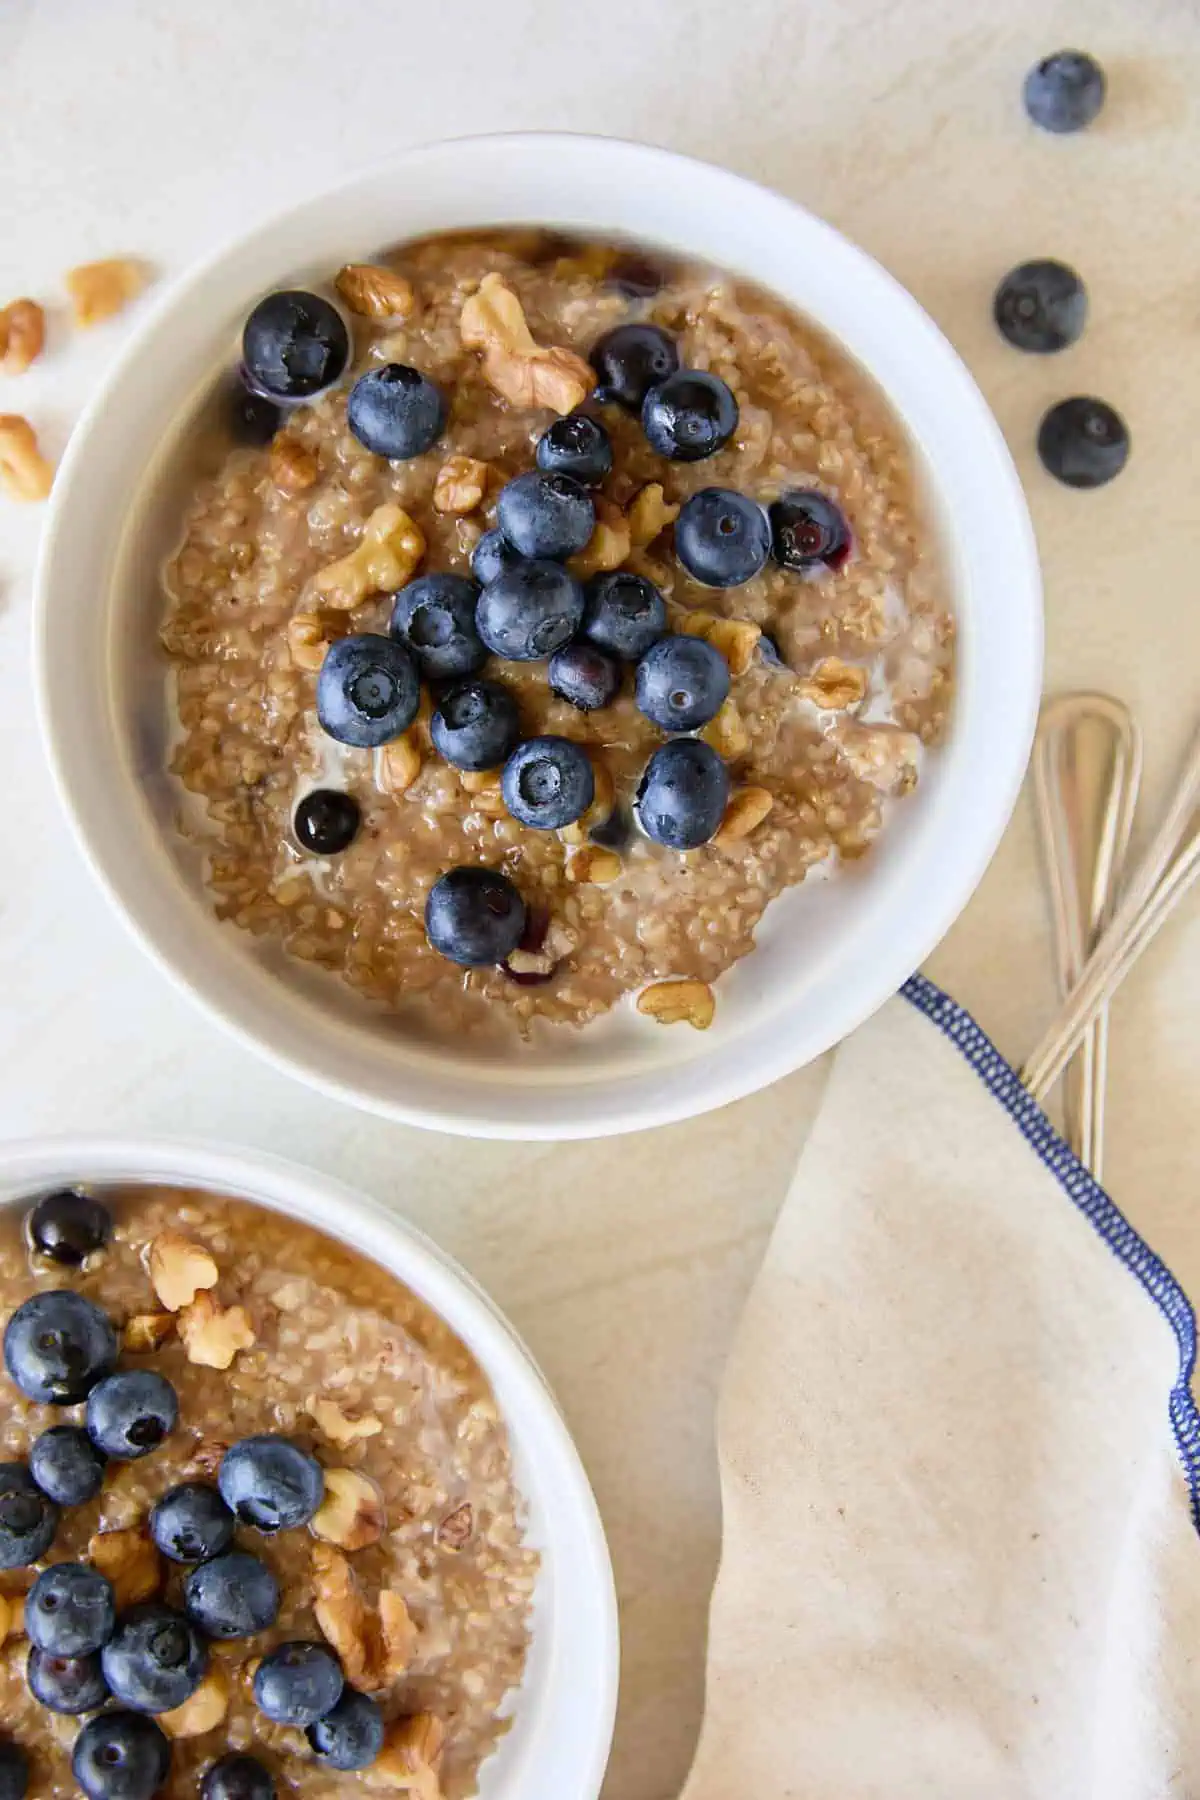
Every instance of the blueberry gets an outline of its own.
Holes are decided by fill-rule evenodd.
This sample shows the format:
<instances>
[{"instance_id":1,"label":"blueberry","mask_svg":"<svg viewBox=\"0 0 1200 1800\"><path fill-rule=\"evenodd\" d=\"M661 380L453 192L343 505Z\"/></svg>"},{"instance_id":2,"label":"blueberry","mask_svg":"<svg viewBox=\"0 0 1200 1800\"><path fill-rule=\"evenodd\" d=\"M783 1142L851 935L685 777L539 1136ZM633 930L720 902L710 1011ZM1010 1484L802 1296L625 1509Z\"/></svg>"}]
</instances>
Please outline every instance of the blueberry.
<instances>
[{"instance_id":1,"label":"blueberry","mask_svg":"<svg viewBox=\"0 0 1200 1800\"><path fill-rule=\"evenodd\" d=\"M1021 264L1008 273L998 287L993 302L995 324L1008 342L1020 350L1043 354L1059 351L1076 341L1083 331L1087 310L1086 290L1077 274L1067 266L1050 258Z\"/></svg>"},{"instance_id":2,"label":"blueberry","mask_svg":"<svg viewBox=\"0 0 1200 1800\"><path fill-rule=\"evenodd\" d=\"M393 460L408 459L428 451L442 434L446 421L446 403L439 389L415 368L391 362L360 377L351 390L347 406L347 422L353 435L372 453Z\"/></svg>"},{"instance_id":3,"label":"blueberry","mask_svg":"<svg viewBox=\"0 0 1200 1800\"><path fill-rule=\"evenodd\" d=\"M497 528L485 532L478 541L472 554L471 563L473 573L481 585L485 586L522 564L525 559L506 540L503 533Z\"/></svg>"},{"instance_id":4,"label":"blueberry","mask_svg":"<svg viewBox=\"0 0 1200 1800\"><path fill-rule=\"evenodd\" d=\"M84 1400L95 1383L115 1366L119 1344L112 1324L105 1313L86 1297L64 1289L43 1291L21 1304L12 1315L4 1332L4 1358L8 1373L27 1398L43 1404L68 1405Z\"/></svg>"},{"instance_id":5,"label":"blueberry","mask_svg":"<svg viewBox=\"0 0 1200 1800\"><path fill-rule=\"evenodd\" d=\"M509 759L504 768L501 782L504 801L509 813L521 823L539 830L557 830L575 821L588 809L594 798L594 774L590 758L582 746L566 738L549 735L526 739Z\"/></svg>"},{"instance_id":6,"label":"blueberry","mask_svg":"<svg viewBox=\"0 0 1200 1800\"><path fill-rule=\"evenodd\" d=\"M206 1561L229 1549L234 1539L234 1518L215 1486L201 1482L187 1482L171 1488L155 1505L150 1515L150 1533L159 1550L174 1562L191 1563Z\"/></svg>"},{"instance_id":7,"label":"blueberry","mask_svg":"<svg viewBox=\"0 0 1200 1800\"><path fill-rule=\"evenodd\" d=\"M23 1567L39 1559L53 1542L59 1519L59 1509L36 1485L24 1464L13 1462L0 1463L0 1569Z\"/></svg>"},{"instance_id":8,"label":"blueberry","mask_svg":"<svg viewBox=\"0 0 1200 1800\"><path fill-rule=\"evenodd\" d=\"M201 1683L208 1665L208 1651L190 1618L161 1603L151 1602L133 1607L123 1614L101 1653L102 1668L111 1693L122 1704L141 1712L162 1713L182 1705Z\"/></svg>"},{"instance_id":9,"label":"blueberry","mask_svg":"<svg viewBox=\"0 0 1200 1800\"><path fill-rule=\"evenodd\" d=\"M253 386L273 398L297 400L309 398L338 380L349 361L350 345L347 329L339 313L327 300L305 291L287 290L269 295L251 311L243 332L243 362Z\"/></svg>"},{"instance_id":10,"label":"blueberry","mask_svg":"<svg viewBox=\"0 0 1200 1800\"><path fill-rule=\"evenodd\" d=\"M269 396L249 385L244 370L240 370L228 383L224 398L224 408L231 437L239 445L262 447L271 441L283 420L285 409Z\"/></svg>"},{"instance_id":11,"label":"blueberry","mask_svg":"<svg viewBox=\"0 0 1200 1800\"><path fill-rule=\"evenodd\" d=\"M787 489L767 508L772 537L772 555L783 567L798 571L809 571L823 566L836 569L842 566L849 554L851 543L849 525L837 504L817 489Z\"/></svg>"},{"instance_id":12,"label":"blueberry","mask_svg":"<svg viewBox=\"0 0 1200 1800\"><path fill-rule=\"evenodd\" d=\"M635 803L643 830L654 840L672 850L689 851L709 841L720 827L730 794L730 775L718 754L703 739L680 738L661 746L652 756L643 775Z\"/></svg>"},{"instance_id":13,"label":"blueberry","mask_svg":"<svg viewBox=\"0 0 1200 1800\"><path fill-rule=\"evenodd\" d=\"M584 413L574 413L558 419L544 432L537 444L535 458L538 468L544 472L565 474L588 486L598 485L613 468L613 453L609 434L601 422Z\"/></svg>"},{"instance_id":14,"label":"blueberry","mask_svg":"<svg viewBox=\"0 0 1200 1800\"><path fill-rule=\"evenodd\" d=\"M306 793L297 805L293 821L293 831L299 845L311 854L325 857L340 854L354 841L361 824L361 809L354 797L340 790L317 788Z\"/></svg>"},{"instance_id":15,"label":"blueberry","mask_svg":"<svg viewBox=\"0 0 1200 1800\"><path fill-rule=\"evenodd\" d=\"M525 906L514 884L498 870L475 867L458 867L441 876L429 893L425 911L425 929L431 946L449 960L464 967L485 967L502 962L519 943L525 926Z\"/></svg>"},{"instance_id":16,"label":"blueberry","mask_svg":"<svg viewBox=\"0 0 1200 1800\"><path fill-rule=\"evenodd\" d=\"M1049 410L1042 420L1037 439L1038 452L1046 470L1070 487L1086 489L1102 486L1121 472L1128 458L1130 447L1129 433L1121 416L1104 401L1090 397L1075 397L1060 402Z\"/></svg>"},{"instance_id":17,"label":"blueberry","mask_svg":"<svg viewBox=\"0 0 1200 1800\"><path fill-rule=\"evenodd\" d=\"M420 576L397 592L389 624L390 633L409 650L426 679L450 679L474 674L483 667L488 655L474 624L480 588L478 581L446 571Z\"/></svg>"},{"instance_id":18,"label":"blueberry","mask_svg":"<svg viewBox=\"0 0 1200 1800\"><path fill-rule=\"evenodd\" d=\"M596 517L593 502L580 482L566 474L529 471L505 485L497 500L497 520L504 537L522 555L531 559L561 560L581 550L591 537Z\"/></svg>"},{"instance_id":19,"label":"blueberry","mask_svg":"<svg viewBox=\"0 0 1200 1800\"><path fill-rule=\"evenodd\" d=\"M549 684L554 693L582 711L589 712L608 706L616 697L621 683L621 669L614 658L594 644L577 641L562 647L549 661L547 673Z\"/></svg>"},{"instance_id":20,"label":"blueberry","mask_svg":"<svg viewBox=\"0 0 1200 1800\"><path fill-rule=\"evenodd\" d=\"M667 732L690 732L709 722L724 704L730 689L730 671L724 658L709 643L697 637L678 635L662 638L639 661L635 681L636 702L643 715Z\"/></svg>"},{"instance_id":21,"label":"blueberry","mask_svg":"<svg viewBox=\"0 0 1200 1800\"><path fill-rule=\"evenodd\" d=\"M444 693L431 718L430 731L434 748L452 766L469 771L483 771L499 767L511 752L519 737L519 720L516 702L507 688L493 680L477 678L457 684Z\"/></svg>"},{"instance_id":22,"label":"blueberry","mask_svg":"<svg viewBox=\"0 0 1200 1800\"><path fill-rule=\"evenodd\" d=\"M123 1710L108 1710L87 1722L76 1739L70 1763L75 1780L89 1800L149 1800L166 1780L171 1760L170 1742L157 1724L140 1713Z\"/></svg>"},{"instance_id":23,"label":"blueberry","mask_svg":"<svg viewBox=\"0 0 1200 1800\"><path fill-rule=\"evenodd\" d=\"M75 1189L65 1189L46 1195L35 1204L29 1215L27 1225L31 1245L35 1252L65 1266L79 1266L90 1255L102 1249L111 1237L112 1217L106 1206L94 1197Z\"/></svg>"},{"instance_id":24,"label":"blueberry","mask_svg":"<svg viewBox=\"0 0 1200 1800\"><path fill-rule=\"evenodd\" d=\"M28 1761L20 1748L6 1739L0 1738L0 1800L24 1800L28 1785Z\"/></svg>"},{"instance_id":25,"label":"blueberry","mask_svg":"<svg viewBox=\"0 0 1200 1800\"><path fill-rule=\"evenodd\" d=\"M103 1705L110 1694L98 1652L69 1656L45 1651L34 1646L30 1649L26 1663L26 1681L32 1695L42 1705L56 1713L74 1715L94 1711Z\"/></svg>"},{"instance_id":26,"label":"blueberry","mask_svg":"<svg viewBox=\"0 0 1200 1800\"><path fill-rule=\"evenodd\" d=\"M26 1598L25 1631L32 1644L50 1656L75 1657L98 1651L112 1634L117 1617L113 1586L101 1572L86 1564L68 1562L51 1565L38 1576Z\"/></svg>"},{"instance_id":27,"label":"blueberry","mask_svg":"<svg viewBox=\"0 0 1200 1800\"><path fill-rule=\"evenodd\" d=\"M627 661L637 661L666 630L667 610L662 594L648 579L625 571L618 570L595 575L585 588L584 636L595 645Z\"/></svg>"},{"instance_id":28,"label":"blueberry","mask_svg":"<svg viewBox=\"0 0 1200 1800\"><path fill-rule=\"evenodd\" d=\"M573 637L580 626L584 608L583 591L578 581L559 564L545 560L523 562L482 589L475 619L480 636L493 653L519 662L545 659Z\"/></svg>"},{"instance_id":29,"label":"blueberry","mask_svg":"<svg viewBox=\"0 0 1200 1800\"><path fill-rule=\"evenodd\" d=\"M55 1426L42 1433L34 1440L29 1453L30 1472L39 1487L50 1499L63 1506L79 1505L94 1497L102 1485L106 1459L95 1447L83 1428L71 1426Z\"/></svg>"},{"instance_id":30,"label":"blueberry","mask_svg":"<svg viewBox=\"0 0 1200 1800\"><path fill-rule=\"evenodd\" d=\"M648 391L675 374L681 364L675 339L659 327L643 323L630 323L616 327L598 340L589 357L598 379L598 398L619 403L633 412L639 409Z\"/></svg>"},{"instance_id":31,"label":"blueberry","mask_svg":"<svg viewBox=\"0 0 1200 1800\"><path fill-rule=\"evenodd\" d=\"M238 1441L223 1455L218 1474L218 1485L222 1497L241 1523L267 1533L306 1525L320 1505L324 1495L324 1477L316 1459L288 1438L277 1434L258 1434Z\"/></svg>"},{"instance_id":32,"label":"blueberry","mask_svg":"<svg viewBox=\"0 0 1200 1800\"><path fill-rule=\"evenodd\" d=\"M367 1695L347 1687L330 1712L307 1728L307 1737L313 1751L331 1767L341 1770L361 1769L374 1762L382 1747L384 1734L383 1720L377 1703Z\"/></svg>"},{"instance_id":33,"label":"blueberry","mask_svg":"<svg viewBox=\"0 0 1200 1800\"><path fill-rule=\"evenodd\" d=\"M236 1549L198 1565L185 1579L183 1592L186 1612L193 1624L210 1638L229 1639L250 1636L271 1627L279 1613L279 1588L273 1573L258 1557Z\"/></svg>"},{"instance_id":34,"label":"blueberry","mask_svg":"<svg viewBox=\"0 0 1200 1800\"><path fill-rule=\"evenodd\" d=\"M704 371L683 370L648 391L642 407L642 427L651 448L658 454L677 461L691 462L706 458L725 446L738 424L738 405L731 390L723 380Z\"/></svg>"},{"instance_id":35,"label":"blueberry","mask_svg":"<svg viewBox=\"0 0 1200 1800\"><path fill-rule=\"evenodd\" d=\"M255 1757L244 1754L229 1754L219 1759L208 1768L200 1784L200 1800L276 1800L276 1788L273 1778L263 1764Z\"/></svg>"},{"instance_id":36,"label":"blueberry","mask_svg":"<svg viewBox=\"0 0 1200 1800\"><path fill-rule=\"evenodd\" d=\"M1100 112L1106 96L1106 80L1103 69L1089 54L1073 50L1064 50L1046 57L1031 69L1025 80L1023 94L1026 111L1033 122L1044 129L1058 134L1075 132L1088 126Z\"/></svg>"},{"instance_id":37,"label":"blueberry","mask_svg":"<svg viewBox=\"0 0 1200 1800\"><path fill-rule=\"evenodd\" d=\"M682 506L675 527L675 550L684 569L697 581L716 588L728 588L750 580L762 570L770 554L772 535L764 509L754 501L730 489L712 487L697 491Z\"/></svg>"},{"instance_id":38,"label":"blueberry","mask_svg":"<svg viewBox=\"0 0 1200 1800\"><path fill-rule=\"evenodd\" d=\"M344 1686L343 1672L337 1658L326 1646L313 1642L294 1641L283 1643L260 1661L253 1682L254 1699L260 1710L273 1722L296 1727L308 1726L329 1713L340 1697Z\"/></svg>"},{"instance_id":39,"label":"blueberry","mask_svg":"<svg viewBox=\"0 0 1200 1800\"><path fill-rule=\"evenodd\" d=\"M399 736L415 720L420 700L420 684L415 664L406 649L391 638L371 632L347 636L330 645L317 676L317 715L324 730L337 741L359 748L374 748Z\"/></svg>"},{"instance_id":40,"label":"blueberry","mask_svg":"<svg viewBox=\"0 0 1200 1800\"><path fill-rule=\"evenodd\" d=\"M100 1381L89 1393L86 1411L86 1428L96 1446L108 1457L134 1461L155 1450L175 1428L178 1420L178 1400L172 1384L162 1375L150 1370L119 1371Z\"/></svg>"}]
</instances>

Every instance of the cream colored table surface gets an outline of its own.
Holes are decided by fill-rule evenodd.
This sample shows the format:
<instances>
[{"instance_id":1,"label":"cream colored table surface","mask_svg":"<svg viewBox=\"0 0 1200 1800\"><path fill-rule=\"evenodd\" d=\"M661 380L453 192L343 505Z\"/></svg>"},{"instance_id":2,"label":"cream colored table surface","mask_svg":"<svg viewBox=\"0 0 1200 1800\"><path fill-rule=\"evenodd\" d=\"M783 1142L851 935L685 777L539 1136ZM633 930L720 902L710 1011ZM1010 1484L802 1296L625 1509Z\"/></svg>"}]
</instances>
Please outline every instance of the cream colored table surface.
<instances>
[{"instance_id":1,"label":"cream colored table surface","mask_svg":"<svg viewBox=\"0 0 1200 1800\"><path fill-rule=\"evenodd\" d=\"M1027 483L1048 577L1049 686L1096 684L1126 696L1146 723L1151 802L1160 794L1200 704L1200 510L1195 503L1196 375L1200 320L1200 20L1189 0L784 0L609 0L593 9L569 0L0 0L0 293L50 293L69 264L120 250L148 255L171 274L269 209L403 144L438 135L520 126L567 127L647 138L725 162L802 200L866 245L912 288L974 367L1007 432ZM28 676L29 583L37 516L0 501L0 697L4 782L0 813L0 1134L122 1127L221 1136L284 1152L357 1181L405 1211L465 1261L510 1312L558 1387L595 1482L615 1555L625 1634L624 1701L609 1790L621 1800L667 1800L684 1774L700 1709L705 1605L719 1540L711 1408L728 1339L821 1086L819 1069L699 1123L631 1140L561 1148L467 1144L391 1127L303 1091L218 1034L144 962L87 878L58 816L37 744ZM1186 1283L1200 1291L1196 1172L1200 1167L1200 906L1156 944L1115 1011L1109 1178L1113 1192ZM1052 996L1030 818L1023 807L981 892L930 967L1018 1058L1048 1017ZM1016 260L1051 253L1073 263L1088 279L1093 315L1084 342L1058 359L1024 359L996 340L988 314L993 283ZM1124 477L1097 495L1061 490L1039 471L1030 445L1050 399L1080 390L1108 396L1129 418L1136 448ZM1111 102L1102 124L1082 138L1054 139L1025 128L1018 103L1022 73L1041 53L1074 42L1096 51L1111 70ZM58 332L42 371L0 386L0 409L28 408L55 450L121 336L119 325L79 343Z\"/></svg>"}]
</instances>

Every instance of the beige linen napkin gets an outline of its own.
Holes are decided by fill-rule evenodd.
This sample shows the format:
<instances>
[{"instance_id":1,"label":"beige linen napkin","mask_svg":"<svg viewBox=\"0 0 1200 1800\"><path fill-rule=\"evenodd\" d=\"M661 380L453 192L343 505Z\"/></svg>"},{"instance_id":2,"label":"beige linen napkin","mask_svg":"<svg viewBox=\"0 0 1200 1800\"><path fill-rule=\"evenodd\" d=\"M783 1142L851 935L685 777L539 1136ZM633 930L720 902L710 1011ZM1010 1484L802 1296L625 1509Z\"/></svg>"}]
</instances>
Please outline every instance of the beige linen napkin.
<instances>
[{"instance_id":1,"label":"beige linen napkin","mask_svg":"<svg viewBox=\"0 0 1200 1800\"><path fill-rule=\"evenodd\" d=\"M1195 1318L1179 1287L1058 1138L973 1020L920 977L837 1052L825 1098L742 1321L722 1388L719 1429L724 1511L723 1559L712 1605L705 1724L684 1800L855 1800L861 1796L1153 1800L1200 1795L1200 1423L1189 1386L1195 1355Z\"/></svg>"}]
</instances>

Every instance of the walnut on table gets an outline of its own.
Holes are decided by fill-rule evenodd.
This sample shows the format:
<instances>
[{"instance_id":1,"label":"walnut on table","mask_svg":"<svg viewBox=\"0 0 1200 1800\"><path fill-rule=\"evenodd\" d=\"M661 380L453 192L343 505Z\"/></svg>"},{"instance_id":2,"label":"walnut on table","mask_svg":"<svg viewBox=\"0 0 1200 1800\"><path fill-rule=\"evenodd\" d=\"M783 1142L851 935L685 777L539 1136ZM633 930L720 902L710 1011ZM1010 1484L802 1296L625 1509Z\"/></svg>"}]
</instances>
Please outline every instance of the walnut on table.
<instances>
[{"instance_id":1,"label":"walnut on table","mask_svg":"<svg viewBox=\"0 0 1200 1800\"><path fill-rule=\"evenodd\" d=\"M0 416L0 483L11 498L21 501L33 502L45 499L50 492L54 474L53 467L41 453L34 428L22 415L4 414Z\"/></svg>"},{"instance_id":2,"label":"walnut on table","mask_svg":"<svg viewBox=\"0 0 1200 1800\"><path fill-rule=\"evenodd\" d=\"M26 297L21 297L0 308L0 374L17 375L28 369L41 353L44 345L45 327L45 316L40 304Z\"/></svg>"},{"instance_id":3,"label":"walnut on table","mask_svg":"<svg viewBox=\"0 0 1200 1800\"><path fill-rule=\"evenodd\" d=\"M119 313L146 286L148 271L145 264L134 258L112 258L78 266L68 271L64 279L72 303L75 322L86 329Z\"/></svg>"}]
</instances>

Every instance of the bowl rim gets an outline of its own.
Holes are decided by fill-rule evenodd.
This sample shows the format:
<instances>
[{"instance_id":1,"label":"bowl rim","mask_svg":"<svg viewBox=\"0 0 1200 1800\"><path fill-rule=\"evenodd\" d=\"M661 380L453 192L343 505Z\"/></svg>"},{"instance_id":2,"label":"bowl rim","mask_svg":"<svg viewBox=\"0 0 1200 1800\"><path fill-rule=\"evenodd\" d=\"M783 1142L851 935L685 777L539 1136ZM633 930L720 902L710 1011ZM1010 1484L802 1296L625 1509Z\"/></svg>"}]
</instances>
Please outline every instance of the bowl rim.
<instances>
[{"instance_id":1,"label":"bowl rim","mask_svg":"<svg viewBox=\"0 0 1200 1800\"><path fill-rule=\"evenodd\" d=\"M587 1628L544 1661L559 1692L543 1686L529 1690L539 1698L532 1740L515 1748L515 1767L503 1772L505 1788L480 1792L494 1800L508 1791L541 1800L596 1800L607 1768L616 1718L620 1661L619 1625L613 1568L599 1509L575 1442L549 1383L516 1330L478 1282L413 1222L341 1179L256 1149L185 1138L57 1135L11 1140L0 1147L0 1214L38 1189L72 1180L93 1184L167 1185L202 1188L300 1218L386 1269L453 1329L505 1397L504 1421L525 1462L536 1467L553 1500L540 1490L534 1507L552 1560L543 1567L543 1602L550 1610L546 1629L559 1639L565 1614L587 1614ZM548 1745L559 1761L545 1776L537 1773L537 1753Z\"/></svg>"},{"instance_id":2,"label":"bowl rim","mask_svg":"<svg viewBox=\"0 0 1200 1800\"><path fill-rule=\"evenodd\" d=\"M176 276L153 302L85 409L69 441L49 503L36 570L33 638L37 710L51 775L73 835L100 886L144 952L216 1022L284 1072L333 1097L404 1123L459 1135L528 1140L563 1140L615 1134L672 1123L744 1098L803 1066L849 1034L891 996L940 941L973 894L1003 835L1022 785L1040 704L1043 632L1038 554L1023 489L999 427L964 362L913 296L870 255L797 201L713 163L622 138L558 131L512 131L433 140L381 158L257 220ZM984 458L1013 573L1009 588L1012 659L989 699L1005 712L1004 755L982 772L987 804L961 820L954 844L938 839L953 875L931 885L902 933L873 947L874 979L860 982L852 1005L842 995L834 1026L809 1027L809 1044L798 1044L788 1030L758 1031L753 1056L732 1055L705 1065L702 1080L671 1082L669 1094L645 1096L628 1076L597 1082L595 1091L620 1086L620 1096L591 1116L589 1092L583 1088L570 1115L508 1117L502 1091L464 1081L459 1099L410 1101L400 1085L371 1092L322 1063L320 1053L277 1041L283 1030L252 998L214 992L195 958L168 944L145 918L135 881L85 820L79 752L70 752L55 691L53 618L57 565L98 425L154 337L188 299L265 234L279 233L309 212L323 213L381 178L411 177L425 159L530 151L543 158L557 147L626 169L708 185L715 203L736 205L739 195L775 207L857 272L955 388L955 409ZM942 756L953 758L954 732Z\"/></svg>"}]
</instances>

